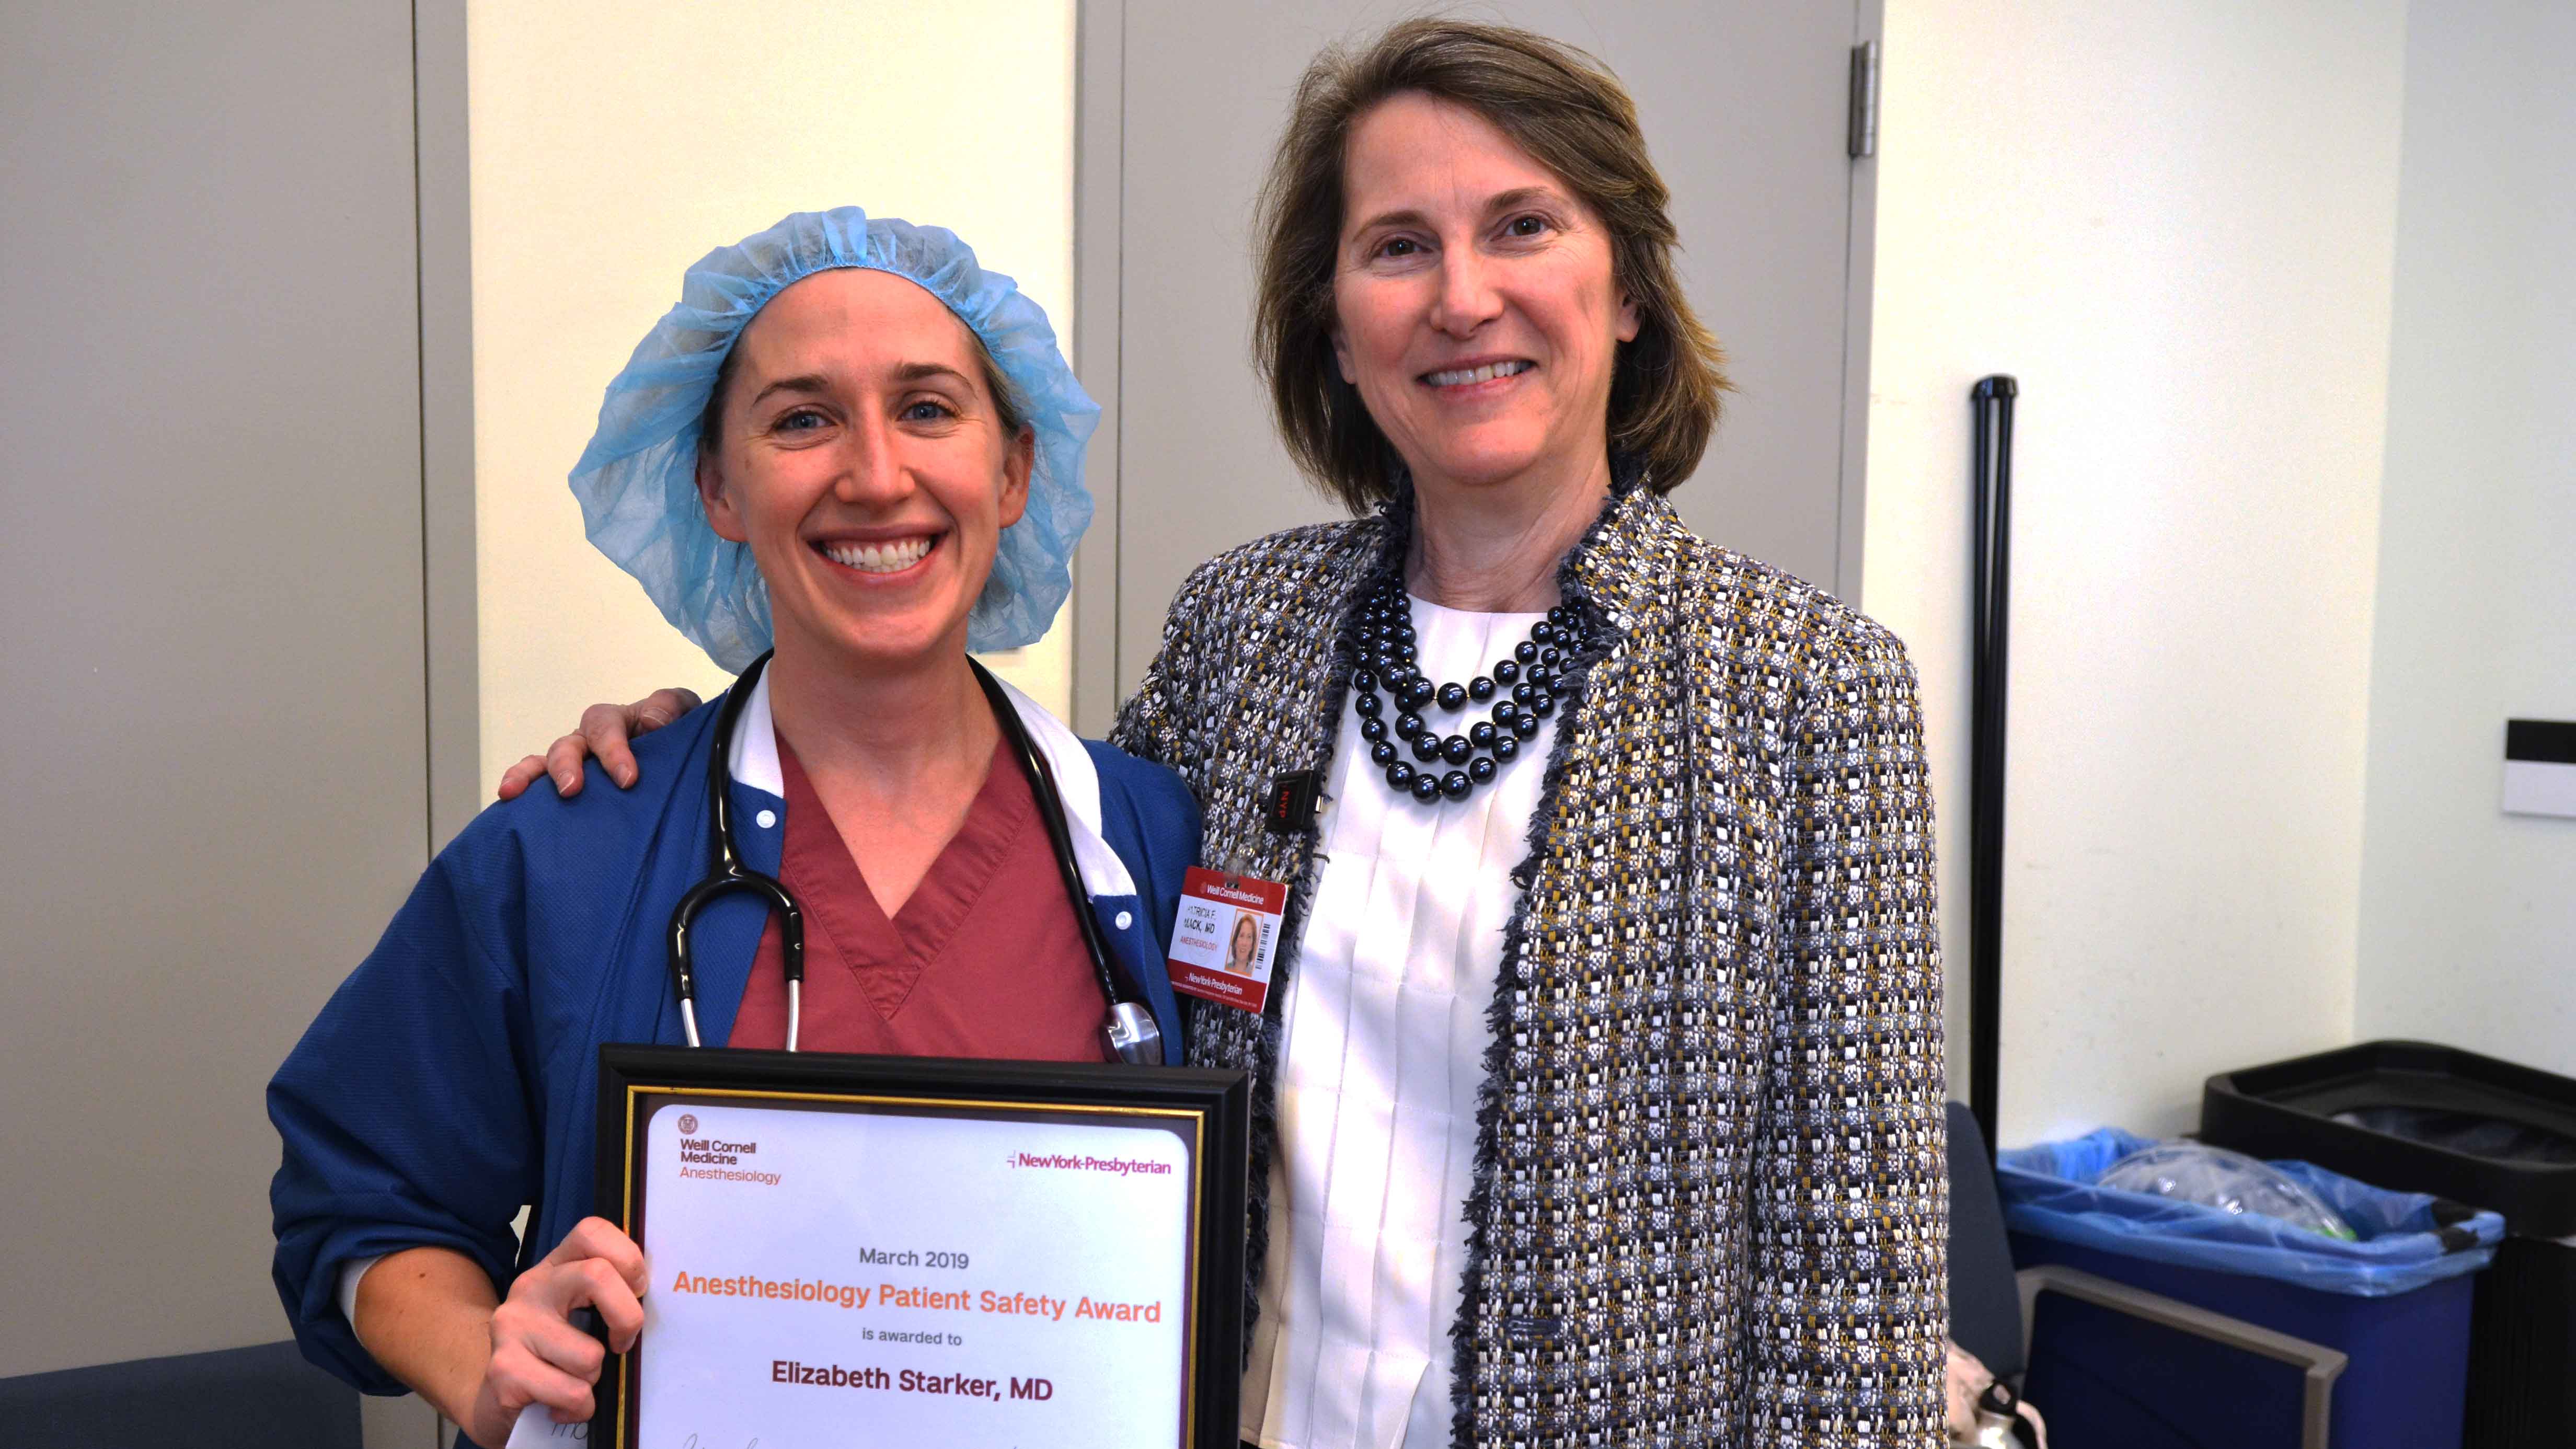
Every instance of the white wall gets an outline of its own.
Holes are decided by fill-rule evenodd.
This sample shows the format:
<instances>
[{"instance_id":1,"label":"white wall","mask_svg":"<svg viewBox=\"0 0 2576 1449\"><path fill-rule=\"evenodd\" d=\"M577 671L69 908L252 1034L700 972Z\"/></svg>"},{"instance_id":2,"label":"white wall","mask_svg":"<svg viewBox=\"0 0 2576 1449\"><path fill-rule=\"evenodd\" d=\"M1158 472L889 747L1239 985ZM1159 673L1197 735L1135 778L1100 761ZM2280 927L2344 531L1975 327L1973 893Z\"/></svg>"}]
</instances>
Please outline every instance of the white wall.
<instances>
[{"instance_id":1,"label":"white wall","mask_svg":"<svg viewBox=\"0 0 2576 1449\"><path fill-rule=\"evenodd\" d=\"M2418 6L2410 27L2386 481L2383 503L2359 950L2358 1033L2442 1041L2576 1074L2576 821L2504 816L2497 805L2505 718L2576 718L2576 282L2568 264L2576 255L2576 97L2563 63L2576 48L2576 12L2559 0Z\"/></svg>"},{"instance_id":2,"label":"white wall","mask_svg":"<svg viewBox=\"0 0 2576 1449\"><path fill-rule=\"evenodd\" d=\"M1983 0L1888 0L1882 109L1865 605L1907 640L1924 678L1939 800L1956 1094L1966 1090L1968 386L1996 370L2020 378L2001 1138L2013 1144L2112 1122L2155 1133L2189 1126L2206 1073L2342 1043L2350 1035L2404 39L2403 0L2246 5L2207 0L2088 6Z\"/></svg>"},{"instance_id":3,"label":"white wall","mask_svg":"<svg viewBox=\"0 0 2576 1449\"><path fill-rule=\"evenodd\" d=\"M482 751L486 778L571 727L583 705L681 682L711 694L725 677L665 622L632 580L589 546L564 478L592 431L603 390L645 331L677 298L683 270L702 255L793 212L846 204L955 230L1050 311L1060 337L1070 337L1073 0L956 0L940 5L773 0L754 6L472 0L469 13ZM1003 672L1061 710L1070 677L1060 630L1046 642L998 662Z\"/></svg>"}]
</instances>

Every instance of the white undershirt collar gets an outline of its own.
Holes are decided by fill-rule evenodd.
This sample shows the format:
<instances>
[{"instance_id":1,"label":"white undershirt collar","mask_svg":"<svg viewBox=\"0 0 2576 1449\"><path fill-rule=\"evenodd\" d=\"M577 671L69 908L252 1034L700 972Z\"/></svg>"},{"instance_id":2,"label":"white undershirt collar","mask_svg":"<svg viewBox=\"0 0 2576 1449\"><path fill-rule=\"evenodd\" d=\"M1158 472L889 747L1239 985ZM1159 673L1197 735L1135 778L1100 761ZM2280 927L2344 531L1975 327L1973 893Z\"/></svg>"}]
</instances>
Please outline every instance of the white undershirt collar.
<instances>
[{"instance_id":1,"label":"white undershirt collar","mask_svg":"<svg viewBox=\"0 0 2576 1449\"><path fill-rule=\"evenodd\" d=\"M1087 891L1094 896L1134 896L1138 891L1124 862L1108 847L1102 833L1101 787L1097 768L1082 740L1050 712L1008 682L1002 685L1023 727L1048 766L1063 801L1076 860ZM765 668L753 685L737 724L727 765L736 783L784 799L784 786L769 695L769 671Z\"/></svg>"}]
</instances>

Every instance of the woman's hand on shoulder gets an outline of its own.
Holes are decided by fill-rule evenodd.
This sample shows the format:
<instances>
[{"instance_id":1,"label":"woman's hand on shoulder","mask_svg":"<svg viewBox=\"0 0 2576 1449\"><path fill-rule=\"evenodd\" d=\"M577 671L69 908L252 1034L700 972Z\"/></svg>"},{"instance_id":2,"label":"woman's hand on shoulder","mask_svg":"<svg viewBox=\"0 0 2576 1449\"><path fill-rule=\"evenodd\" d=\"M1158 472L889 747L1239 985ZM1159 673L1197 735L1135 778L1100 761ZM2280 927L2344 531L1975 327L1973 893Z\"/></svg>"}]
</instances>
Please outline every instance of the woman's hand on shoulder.
<instances>
[{"instance_id":1,"label":"woman's hand on shoulder","mask_svg":"<svg viewBox=\"0 0 2576 1449\"><path fill-rule=\"evenodd\" d=\"M559 738L542 756L530 754L504 771L495 793L501 802L515 799L541 777L551 777L559 796L576 796L584 786L583 762L595 755L608 775L621 789L633 786L640 771L630 746L631 740L665 726L702 705L696 693L682 688L665 688L629 705L594 704L583 712L577 731Z\"/></svg>"},{"instance_id":2,"label":"woman's hand on shoulder","mask_svg":"<svg viewBox=\"0 0 2576 1449\"><path fill-rule=\"evenodd\" d=\"M553 1411L556 1422L586 1422L595 1409L594 1389L608 1353L631 1349L644 1322L639 1299L647 1287L643 1256L636 1244L614 1225L596 1216L582 1220L544 1259L514 1280L507 1298L491 1313L491 1355L465 1425L477 1443L496 1445L506 1442L523 1409L537 1403ZM571 1322L571 1313L584 1306L596 1310L608 1331L607 1347Z\"/></svg>"}]
</instances>

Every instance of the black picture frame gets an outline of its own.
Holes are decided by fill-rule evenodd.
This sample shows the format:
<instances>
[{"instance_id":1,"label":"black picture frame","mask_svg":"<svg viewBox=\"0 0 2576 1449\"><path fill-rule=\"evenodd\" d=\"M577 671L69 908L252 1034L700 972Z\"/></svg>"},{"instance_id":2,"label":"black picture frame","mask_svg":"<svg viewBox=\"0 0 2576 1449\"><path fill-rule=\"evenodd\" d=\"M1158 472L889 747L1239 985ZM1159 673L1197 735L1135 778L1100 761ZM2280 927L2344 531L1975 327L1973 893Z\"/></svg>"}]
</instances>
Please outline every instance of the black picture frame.
<instances>
[{"instance_id":1,"label":"black picture frame","mask_svg":"<svg viewBox=\"0 0 2576 1449\"><path fill-rule=\"evenodd\" d=\"M1037 1112L1152 1115L1170 1126L1176 1115L1195 1122L1194 1180L1187 1276L1189 1305L1182 1424L1185 1449L1234 1449L1239 1444L1238 1409L1243 1352L1243 1296L1250 1090L1245 1072L1100 1063L1055 1063L610 1044L599 1048L597 1213L636 1236L645 1210L639 1148L657 1096L768 1098L826 1110L836 1099L862 1111L914 1104L928 1114L1005 1117ZM639 1342L633 1352L610 1355L598 1383L590 1444L629 1449L639 1429L632 1410L634 1376L647 1345Z\"/></svg>"}]
</instances>

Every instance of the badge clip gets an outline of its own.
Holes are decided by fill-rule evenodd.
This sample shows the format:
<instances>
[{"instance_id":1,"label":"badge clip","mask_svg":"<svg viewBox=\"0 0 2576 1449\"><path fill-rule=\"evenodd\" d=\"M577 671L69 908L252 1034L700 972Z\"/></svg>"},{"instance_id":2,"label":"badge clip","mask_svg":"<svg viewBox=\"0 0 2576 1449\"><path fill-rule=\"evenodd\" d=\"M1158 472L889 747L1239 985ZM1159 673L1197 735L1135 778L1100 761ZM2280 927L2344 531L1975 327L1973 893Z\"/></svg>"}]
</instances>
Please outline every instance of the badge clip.
<instances>
[{"instance_id":1,"label":"badge clip","mask_svg":"<svg viewBox=\"0 0 2576 1449\"><path fill-rule=\"evenodd\" d=\"M1319 771L1309 769L1283 773L1274 778L1268 796L1265 826L1270 833L1286 835L1309 832L1315 827L1319 814L1322 790L1322 777Z\"/></svg>"}]
</instances>

